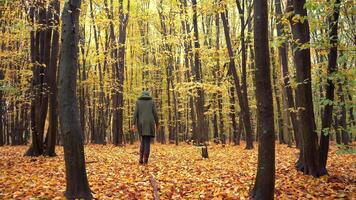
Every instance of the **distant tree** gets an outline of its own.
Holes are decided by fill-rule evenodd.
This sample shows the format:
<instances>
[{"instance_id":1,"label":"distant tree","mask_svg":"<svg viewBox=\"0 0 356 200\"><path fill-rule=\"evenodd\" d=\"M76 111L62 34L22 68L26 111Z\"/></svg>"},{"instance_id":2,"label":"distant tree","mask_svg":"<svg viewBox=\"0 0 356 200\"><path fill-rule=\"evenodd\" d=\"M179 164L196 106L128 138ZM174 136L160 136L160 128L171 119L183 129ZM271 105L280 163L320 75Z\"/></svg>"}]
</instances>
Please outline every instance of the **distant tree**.
<instances>
[{"instance_id":1,"label":"distant tree","mask_svg":"<svg viewBox=\"0 0 356 200\"><path fill-rule=\"evenodd\" d=\"M127 9L127 13L124 13L123 4L123 0L119 0L119 19L120 23L119 30L118 44L115 44L114 49L114 53L116 61L114 63L116 67L113 67L114 79L113 98L112 96L113 102L113 109L114 107L113 116L112 126L113 138L113 145L121 145L123 142L123 117L124 119L123 110L124 105L123 92L124 81L125 67L125 62L126 46L125 48L128 20L129 16L130 0L128 0ZM111 33L112 37L114 36L114 33Z\"/></svg>"},{"instance_id":2,"label":"distant tree","mask_svg":"<svg viewBox=\"0 0 356 200\"><path fill-rule=\"evenodd\" d=\"M246 149L253 149L252 129L251 125L250 114L248 107L248 104L246 100L243 95L243 91L240 85L240 79L238 75L234 58L234 53L231 40L229 23L228 21L226 8L225 7L224 12L221 12L221 18L223 23L225 38L226 43L229 57L229 74L233 76L234 84L242 115L243 123L245 128L246 138Z\"/></svg>"},{"instance_id":3,"label":"distant tree","mask_svg":"<svg viewBox=\"0 0 356 200\"><path fill-rule=\"evenodd\" d=\"M31 108L31 119L32 141L31 145L25 154L25 156L41 156L39 155L55 156L55 148L56 134L58 125L57 106L57 74L59 39L58 29L57 27L59 20L58 12L59 12L59 0L52 0L47 7L46 2L41 2L31 5L29 9L29 20L34 27L37 22L40 28L30 31L31 61L33 65L32 89ZM44 141L45 129L45 124L47 117L47 112L49 116L49 125L45 139Z\"/></svg>"},{"instance_id":4,"label":"distant tree","mask_svg":"<svg viewBox=\"0 0 356 200\"><path fill-rule=\"evenodd\" d=\"M44 154L48 156L55 156L55 150L56 138L58 130L58 118L57 85L57 68L58 64L59 42L59 16L60 4L59 0L51 0L48 11L48 23L49 27L48 34L52 34L51 48L50 55L50 59L48 69L48 76L49 98L49 110L48 114L49 120L49 125L46 137L46 148Z\"/></svg>"},{"instance_id":5,"label":"distant tree","mask_svg":"<svg viewBox=\"0 0 356 200\"><path fill-rule=\"evenodd\" d=\"M205 108L204 106L205 98L204 90L200 85L197 89L197 96L195 100L195 108L197 118L196 119L197 127L196 125L197 136L198 137L194 138L198 144L200 144L207 141L208 137L208 126L206 126L206 122L205 115L204 116ZM200 54L200 48L199 37L197 11L197 2L196 0L192 0L193 18L194 45L195 50L194 57L194 64L192 72L193 72L195 79L196 82L202 82L203 80L203 75L201 67Z\"/></svg>"},{"instance_id":6,"label":"distant tree","mask_svg":"<svg viewBox=\"0 0 356 200\"><path fill-rule=\"evenodd\" d=\"M274 199L275 169L275 137L273 103L271 80L270 60L269 55L268 32L268 15L267 0L254 0L254 42L255 62L256 72L255 70L256 83L257 123L257 131L259 139L258 158L258 162L257 173L254 186L251 195L253 199Z\"/></svg>"},{"instance_id":7,"label":"distant tree","mask_svg":"<svg viewBox=\"0 0 356 200\"><path fill-rule=\"evenodd\" d=\"M4 102L4 98L3 100L4 95L2 90L0 90L0 146L3 146L5 143L5 135L3 119L4 115L4 106L5 108ZM0 80L1 82L4 78L4 74L3 69L0 69Z\"/></svg>"},{"instance_id":8,"label":"distant tree","mask_svg":"<svg viewBox=\"0 0 356 200\"><path fill-rule=\"evenodd\" d=\"M290 84L290 75L288 67L288 45L287 41L283 41L281 45L278 48L278 52L281 65L281 69L283 82L283 92L285 95L287 107L287 112L288 112L291 119L294 134L296 143L296 146L299 147L299 137L296 113L291 111L290 109L295 109L295 106L293 93L292 88ZM283 31L284 27L282 20L283 15L282 10L281 0L275 0L275 10L277 17L277 36L280 37L286 36ZM290 120L287 117L286 120Z\"/></svg>"},{"instance_id":9,"label":"distant tree","mask_svg":"<svg viewBox=\"0 0 356 200\"><path fill-rule=\"evenodd\" d=\"M337 48L338 42L338 24L340 5L340 0L336 0L333 4L333 11L332 15L328 18L329 28L329 40L331 47L328 54L328 63L327 74L328 78L327 81L325 98L331 102L334 101L334 89L335 87L332 78L329 76L333 76L337 69L337 52L338 46ZM323 173L326 174L327 172L326 166L329 148L329 139L330 131L332 124L333 103L329 103L325 106L322 118L322 128L320 142L320 163Z\"/></svg>"},{"instance_id":10,"label":"distant tree","mask_svg":"<svg viewBox=\"0 0 356 200\"><path fill-rule=\"evenodd\" d=\"M237 9L239 13L240 23L240 32L241 54L241 84L242 96L244 104L243 106L244 106L243 110L246 110L246 112L242 112L242 115L249 115L249 116L245 116L245 118L250 118L250 114L249 102L248 98L247 79L247 47L246 49L247 43L245 33L246 28L250 21L252 10L252 2L249 6L247 10L246 7L247 1L243 0L236 0ZM252 127L251 122L248 123L244 122L244 124L246 132L246 149L252 149L253 147L253 140ZM247 18L246 20L245 13L248 13Z\"/></svg>"},{"instance_id":11,"label":"distant tree","mask_svg":"<svg viewBox=\"0 0 356 200\"><path fill-rule=\"evenodd\" d=\"M32 141L31 145L25 154L25 156L39 156L43 154L44 148L43 146L44 142L44 131L48 105L48 96L45 87L47 83L47 70L44 66L48 64L48 60L46 56L44 56L45 48L45 44L48 45L49 40L45 40L45 28L34 30L30 32L31 60L33 64L32 70L33 74L31 86L32 87L31 110L31 125ZM37 22L40 27L46 27L46 11L45 6L43 2L40 2L36 5L32 5L29 9L29 19L33 27ZM46 59L46 63L44 63L44 58Z\"/></svg>"},{"instance_id":12,"label":"distant tree","mask_svg":"<svg viewBox=\"0 0 356 200\"><path fill-rule=\"evenodd\" d=\"M63 136L63 142L65 163L66 175L66 188L65 195L67 199L92 199L91 191L90 191L86 172L82 131L80 123L78 109L76 93L76 83L78 64L79 15L80 15L81 0L70 0L65 3L62 13L62 38L61 57L59 71L59 89L58 93L59 101L59 116L61 128L61 132Z\"/></svg>"}]
</instances>

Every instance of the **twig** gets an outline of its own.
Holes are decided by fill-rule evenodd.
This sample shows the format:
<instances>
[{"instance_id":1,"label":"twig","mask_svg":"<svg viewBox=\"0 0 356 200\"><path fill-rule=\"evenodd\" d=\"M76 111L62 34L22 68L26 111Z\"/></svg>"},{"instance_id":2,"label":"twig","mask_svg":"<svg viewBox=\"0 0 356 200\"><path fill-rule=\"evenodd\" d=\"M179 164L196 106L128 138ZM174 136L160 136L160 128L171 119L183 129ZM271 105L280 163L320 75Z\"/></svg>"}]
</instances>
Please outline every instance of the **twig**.
<instances>
[{"instance_id":1,"label":"twig","mask_svg":"<svg viewBox=\"0 0 356 200\"><path fill-rule=\"evenodd\" d=\"M153 188L153 194L154 200L159 200L160 198L159 199L158 187L157 183L154 177L152 175L150 178L150 182Z\"/></svg>"}]
</instances>

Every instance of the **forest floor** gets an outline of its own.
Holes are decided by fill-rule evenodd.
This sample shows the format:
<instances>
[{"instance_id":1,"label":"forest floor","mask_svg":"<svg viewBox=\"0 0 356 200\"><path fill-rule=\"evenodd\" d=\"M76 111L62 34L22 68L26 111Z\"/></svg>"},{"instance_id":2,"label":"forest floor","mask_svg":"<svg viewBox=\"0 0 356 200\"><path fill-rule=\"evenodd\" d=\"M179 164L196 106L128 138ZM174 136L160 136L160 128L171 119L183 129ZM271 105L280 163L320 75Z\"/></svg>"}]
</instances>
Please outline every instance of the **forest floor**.
<instances>
[{"instance_id":1,"label":"forest floor","mask_svg":"<svg viewBox=\"0 0 356 200\"><path fill-rule=\"evenodd\" d=\"M153 191L150 179L156 179L160 199L246 199L254 180L257 160L257 150L244 150L244 145L238 146L223 146L213 145L209 146L209 159L201 159L200 148L189 145L167 145L153 144L151 151L151 156L148 166L138 166L138 144L122 147L115 147L111 145L89 145L85 146L87 172L91 189L95 198L100 199L153 199ZM318 178L303 175L293 168L298 155L298 150L294 148L289 148L285 145L276 145L276 187L275 198L280 199L352 199L356 193L356 154L338 154L336 145L331 145L331 150L328 161L329 176ZM51 158L45 157L32 158L23 156L28 146L11 147L0 147L0 199L63 199L65 184L63 148L57 147L56 151L59 156Z\"/></svg>"}]
</instances>

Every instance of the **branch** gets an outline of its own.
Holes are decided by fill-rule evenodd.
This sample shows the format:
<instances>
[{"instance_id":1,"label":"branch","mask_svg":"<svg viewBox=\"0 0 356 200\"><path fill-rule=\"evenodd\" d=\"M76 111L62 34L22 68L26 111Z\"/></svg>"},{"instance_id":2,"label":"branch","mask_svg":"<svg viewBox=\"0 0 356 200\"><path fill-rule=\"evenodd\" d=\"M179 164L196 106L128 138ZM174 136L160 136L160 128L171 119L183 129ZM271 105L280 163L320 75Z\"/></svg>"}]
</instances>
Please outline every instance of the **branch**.
<instances>
[{"instance_id":1,"label":"branch","mask_svg":"<svg viewBox=\"0 0 356 200\"><path fill-rule=\"evenodd\" d=\"M159 200L160 198L159 199L158 187L157 183L153 176L150 177L150 182L153 188L153 196L154 200Z\"/></svg>"}]
</instances>

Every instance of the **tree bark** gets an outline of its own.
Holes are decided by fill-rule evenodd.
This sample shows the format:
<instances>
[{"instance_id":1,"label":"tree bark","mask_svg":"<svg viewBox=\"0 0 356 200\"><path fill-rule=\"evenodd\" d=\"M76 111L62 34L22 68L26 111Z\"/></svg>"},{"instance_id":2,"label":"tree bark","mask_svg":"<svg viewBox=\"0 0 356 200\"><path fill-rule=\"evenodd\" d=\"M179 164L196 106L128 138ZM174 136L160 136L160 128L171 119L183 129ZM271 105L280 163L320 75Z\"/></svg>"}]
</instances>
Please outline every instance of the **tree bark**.
<instances>
[{"instance_id":1,"label":"tree bark","mask_svg":"<svg viewBox=\"0 0 356 200\"><path fill-rule=\"evenodd\" d=\"M30 32L31 60L33 64L33 76L31 85L33 92L33 97L31 101L31 121L32 139L32 143L28 150L26 151L25 156L39 156L43 154L43 141L45 122L47 113L48 101L47 92L45 87L47 79L47 71L43 65L44 64L48 64L47 59L44 63L44 58L48 58L43 54L49 51L45 51L45 46L46 40L45 35L45 28L39 29ZM37 22L41 27L46 26L46 11L43 2L36 6L40 7L38 9L34 5L30 8L29 13L30 23L34 26Z\"/></svg>"},{"instance_id":2,"label":"tree bark","mask_svg":"<svg viewBox=\"0 0 356 200\"><path fill-rule=\"evenodd\" d=\"M288 108L287 112L289 112L289 116L290 115L293 128L294 136L295 136L296 146L299 147L299 137L297 120L295 112L290 110L295 110L295 107L293 94L292 89L290 85L290 81L288 65L288 46L287 41L283 41L283 42L278 48L279 53L279 57L281 65L282 76L284 87L284 91L287 104ZM277 36L280 37L286 36L283 32L282 15L281 0L275 0L275 10L277 17Z\"/></svg>"},{"instance_id":3,"label":"tree bark","mask_svg":"<svg viewBox=\"0 0 356 200\"><path fill-rule=\"evenodd\" d=\"M246 149L253 149L253 144L252 131L250 118L250 114L247 103L244 98L242 93L242 89L241 89L239 77L237 74L235 62L234 57L234 53L232 47L230 35L228 19L227 20L226 12L222 12L221 14L221 18L223 22L224 31L229 57L230 65L229 70L232 75L234 80L234 84L239 102L239 104L241 111L246 134Z\"/></svg>"},{"instance_id":4,"label":"tree bark","mask_svg":"<svg viewBox=\"0 0 356 200\"><path fill-rule=\"evenodd\" d=\"M322 170L323 175L327 173L326 167L329 148L329 144L330 130L332 123L332 119L333 105L332 101L334 101L334 84L332 80L332 77L337 69L337 53L338 31L338 24L340 4L340 0L336 0L333 6L333 14L329 17L328 21L329 25L329 40L331 47L328 54L327 82L326 89L325 99L331 102L327 104L324 109L322 119L322 128L320 142L320 163Z\"/></svg>"},{"instance_id":5,"label":"tree bark","mask_svg":"<svg viewBox=\"0 0 356 200\"><path fill-rule=\"evenodd\" d=\"M53 0L50 4L48 12L50 12L50 16L54 21L51 20L49 24L51 27L52 36L51 51L50 60L48 68L48 73L49 97L49 124L47 136L47 144L45 152L45 155L50 156L55 156L55 147L57 131L58 127L57 96L57 65L58 61L59 43L59 33L58 29L59 23L59 16L60 2L57 0Z\"/></svg>"},{"instance_id":6,"label":"tree bark","mask_svg":"<svg viewBox=\"0 0 356 200\"><path fill-rule=\"evenodd\" d=\"M348 144L350 140L349 135L347 130L346 113L345 97L343 89L343 84L344 83L340 82L338 84L338 89L337 93L340 103L341 108L340 113L338 120L339 127L341 127L341 143L344 145L348 145Z\"/></svg>"},{"instance_id":7,"label":"tree bark","mask_svg":"<svg viewBox=\"0 0 356 200\"><path fill-rule=\"evenodd\" d=\"M3 91L0 90L0 146L1 146L5 145L5 132L4 125L3 121L5 108L4 97ZM4 73L3 69L0 69L0 81L3 81L4 77Z\"/></svg>"},{"instance_id":8,"label":"tree bark","mask_svg":"<svg viewBox=\"0 0 356 200\"><path fill-rule=\"evenodd\" d=\"M70 0L65 3L62 14L62 39L61 56L59 72L59 90L58 94L59 100L59 116L63 140L66 176L66 188L65 195L67 199L74 199L78 198L87 199L92 199L92 195L89 186L86 172L84 151L83 140L83 136L78 113L78 109L76 93L76 82L78 63L79 15L80 14L81 0Z\"/></svg>"},{"instance_id":9,"label":"tree bark","mask_svg":"<svg viewBox=\"0 0 356 200\"><path fill-rule=\"evenodd\" d=\"M197 136L196 141L199 145L207 141L208 137L208 126L206 126L206 121L204 113L205 111L204 105L205 97L204 90L200 85L197 89L197 95L198 95L195 100L195 108L197 119L196 117L196 122ZM192 0L193 18L194 41L194 46L195 50L194 57L194 67L192 71L194 73L195 81L201 83L203 78L202 76L202 72L200 58L200 52L199 54L200 49L199 36L198 28L197 9L197 2L196 0Z\"/></svg>"},{"instance_id":10,"label":"tree bark","mask_svg":"<svg viewBox=\"0 0 356 200\"><path fill-rule=\"evenodd\" d=\"M123 113L124 115L123 109L124 105L123 92L124 79L125 71L125 63L126 45L125 47L126 41L126 34L127 34L126 30L128 22L129 12L124 14L123 5L123 0L119 0L119 19L120 23L119 27L118 50L118 67L116 70L115 84L118 88L115 93L113 100L117 99L115 103L116 106L114 110L113 125L114 145L121 145L123 142ZM128 1L127 7L129 11L130 1Z\"/></svg>"},{"instance_id":11,"label":"tree bark","mask_svg":"<svg viewBox=\"0 0 356 200\"><path fill-rule=\"evenodd\" d=\"M294 41L298 41L298 44L294 43L293 45L294 53L294 62L296 70L297 87L296 92L296 101L298 125L298 130L301 134L301 143L300 155L296 165L297 170L301 171L307 175L311 175L315 177L322 175L320 170L318 148L318 137L316 131L312 98L311 77L311 73L310 42L310 37L309 24L307 18L307 11L305 7L305 0L288 0L288 11L293 12L293 16L298 16L297 22L291 20L291 28Z\"/></svg>"},{"instance_id":12,"label":"tree bark","mask_svg":"<svg viewBox=\"0 0 356 200\"><path fill-rule=\"evenodd\" d=\"M268 37L268 15L267 0L254 0L254 35L255 63L256 69L255 73L256 81L257 119L258 122L257 127L259 140L258 157L258 162L257 173L254 186L252 193L252 199L274 199L275 169L275 141L274 124L273 101L271 81L269 50Z\"/></svg>"}]
</instances>

